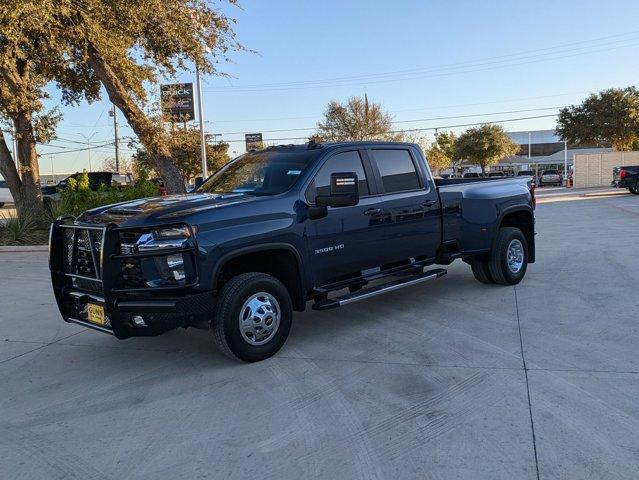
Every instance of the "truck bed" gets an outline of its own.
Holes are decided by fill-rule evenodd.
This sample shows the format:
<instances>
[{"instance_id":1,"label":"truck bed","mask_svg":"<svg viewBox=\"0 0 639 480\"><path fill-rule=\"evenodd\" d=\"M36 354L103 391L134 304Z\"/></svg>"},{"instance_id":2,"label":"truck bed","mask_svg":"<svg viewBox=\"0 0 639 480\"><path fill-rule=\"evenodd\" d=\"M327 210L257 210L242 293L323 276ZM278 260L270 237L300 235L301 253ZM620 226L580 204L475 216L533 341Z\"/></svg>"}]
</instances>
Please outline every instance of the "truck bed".
<instances>
[{"instance_id":1,"label":"truck bed","mask_svg":"<svg viewBox=\"0 0 639 480\"><path fill-rule=\"evenodd\" d=\"M531 177L512 177L508 178L479 178L435 180L441 203L442 219L442 240L444 244L448 242L459 242L458 248L462 251L479 251L490 248L494 233L494 229L498 228L500 218L511 206L532 203L531 184Z\"/></svg>"}]
</instances>

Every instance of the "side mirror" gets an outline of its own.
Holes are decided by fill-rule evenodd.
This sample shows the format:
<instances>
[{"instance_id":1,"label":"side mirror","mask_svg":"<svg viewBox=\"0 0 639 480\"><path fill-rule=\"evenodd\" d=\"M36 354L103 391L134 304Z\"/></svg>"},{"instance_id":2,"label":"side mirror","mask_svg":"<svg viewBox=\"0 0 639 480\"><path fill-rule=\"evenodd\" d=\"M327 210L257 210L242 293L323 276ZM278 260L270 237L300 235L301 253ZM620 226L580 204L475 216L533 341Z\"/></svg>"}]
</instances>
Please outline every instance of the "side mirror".
<instances>
[{"instance_id":1,"label":"side mirror","mask_svg":"<svg viewBox=\"0 0 639 480\"><path fill-rule=\"evenodd\" d=\"M357 174L353 172L341 172L337 173L332 173L330 179L330 195L318 195L316 198L316 205L320 207L339 207L354 206L359 203L358 180Z\"/></svg>"},{"instance_id":2,"label":"side mirror","mask_svg":"<svg viewBox=\"0 0 639 480\"><path fill-rule=\"evenodd\" d=\"M194 189L196 189L200 187L204 182L204 181L203 177L196 177L195 180L195 184Z\"/></svg>"}]
</instances>

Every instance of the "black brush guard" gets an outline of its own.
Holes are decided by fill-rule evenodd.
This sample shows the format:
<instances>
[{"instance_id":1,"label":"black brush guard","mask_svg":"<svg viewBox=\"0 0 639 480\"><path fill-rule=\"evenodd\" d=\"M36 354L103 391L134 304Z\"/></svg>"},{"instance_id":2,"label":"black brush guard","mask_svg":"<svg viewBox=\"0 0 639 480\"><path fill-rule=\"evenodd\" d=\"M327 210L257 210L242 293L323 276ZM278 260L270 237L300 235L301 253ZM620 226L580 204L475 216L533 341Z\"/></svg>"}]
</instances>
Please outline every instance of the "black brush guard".
<instances>
[{"instance_id":1,"label":"black brush guard","mask_svg":"<svg viewBox=\"0 0 639 480\"><path fill-rule=\"evenodd\" d=\"M121 227L114 225L94 225L71 223L74 217L62 217L53 223L50 230L49 249L49 263L54 293L58 307L65 321L82 325L121 338L157 335L177 327L206 325L211 320L215 305L214 291L197 289L199 281L197 256L197 245L191 225L186 225L192 234L185 247L122 254L120 233L126 231L140 231L141 227ZM168 256L179 253L190 256L196 273L188 282L178 285L133 288L122 285L123 263L128 259L137 259ZM99 325L90 321L87 310L90 303L102 306L104 310L104 325ZM178 225L143 226L144 231L156 228L170 228ZM132 319L136 316L142 316L145 325L136 324Z\"/></svg>"}]
</instances>

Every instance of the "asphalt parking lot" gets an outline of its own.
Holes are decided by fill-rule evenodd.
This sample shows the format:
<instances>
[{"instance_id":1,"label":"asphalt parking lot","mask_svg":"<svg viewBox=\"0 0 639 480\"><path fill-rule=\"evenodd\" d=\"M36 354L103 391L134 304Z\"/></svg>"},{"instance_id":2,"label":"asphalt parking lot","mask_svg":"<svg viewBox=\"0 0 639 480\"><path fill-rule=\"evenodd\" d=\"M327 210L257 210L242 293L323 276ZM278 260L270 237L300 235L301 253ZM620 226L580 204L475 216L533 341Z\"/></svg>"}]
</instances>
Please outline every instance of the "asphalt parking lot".
<instances>
[{"instance_id":1,"label":"asphalt parking lot","mask_svg":"<svg viewBox=\"0 0 639 480\"><path fill-rule=\"evenodd\" d=\"M530 266L525 280L515 288L479 284L465 264L456 261L444 278L331 311L297 314L289 340L277 357L254 365L234 363L216 352L206 331L180 330L159 337L121 340L62 322L54 304L44 252L0 253L0 479L173 479L218 478L301 479L637 479L639 463L639 196L613 194L539 204L537 211L537 263Z\"/></svg>"}]
</instances>

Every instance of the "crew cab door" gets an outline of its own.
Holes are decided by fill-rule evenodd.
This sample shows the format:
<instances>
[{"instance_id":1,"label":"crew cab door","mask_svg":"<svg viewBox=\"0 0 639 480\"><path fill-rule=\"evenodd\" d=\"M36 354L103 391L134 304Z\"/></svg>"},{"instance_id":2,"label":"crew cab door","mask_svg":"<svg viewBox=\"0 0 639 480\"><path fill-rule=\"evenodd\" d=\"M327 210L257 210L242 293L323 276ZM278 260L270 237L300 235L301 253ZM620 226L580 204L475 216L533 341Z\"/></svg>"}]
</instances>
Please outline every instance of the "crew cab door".
<instances>
[{"instance_id":1,"label":"crew cab door","mask_svg":"<svg viewBox=\"0 0 639 480\"><path fill-rule=\"evenodd\" d=\"M409 259L434 259L441 242L441 216L439 196L424 160L415 149L402 145L389 145L368 149L367 152L377 187L380 212L377 217L384 226L379 232L381 244L385 246L385 263L397 262Z\"/></svg>"},{"instance_id":2,"label":"crew cab door","mask_svg":"<svg viewBox=\"0 0 639 480\"><path fill-rule=\"evenodd\" d=\"M377 212L381 211L380 201L373 193L372 172L366 158L357 149L335 152L325 160L306 190L306 202L311 206L315 205L315 196L328 194L330 189L330 178L332 173L353 172L357 174L360 200L356 206L334 207L327 207L325 217L306 220L305 232L308 248L309 264L312 268L315 286L322 285L356 275L362 270L376 266L379 255L380 242L382 235L380 225L374 217Z\"/></svg>"}]
</instances>

